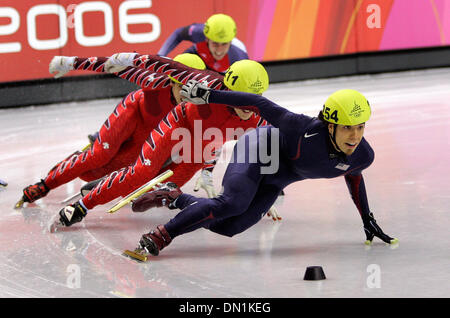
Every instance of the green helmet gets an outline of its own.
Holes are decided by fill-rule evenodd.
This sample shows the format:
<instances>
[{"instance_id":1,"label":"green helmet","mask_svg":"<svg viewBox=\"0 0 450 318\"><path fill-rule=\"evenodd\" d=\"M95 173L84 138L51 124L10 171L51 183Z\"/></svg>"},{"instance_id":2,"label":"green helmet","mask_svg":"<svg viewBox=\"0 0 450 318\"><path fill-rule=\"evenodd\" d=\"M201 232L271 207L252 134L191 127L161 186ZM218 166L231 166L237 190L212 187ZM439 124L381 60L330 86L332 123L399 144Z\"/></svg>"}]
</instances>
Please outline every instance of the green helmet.
<instances>
[{"instance_id":1,"label":"green helmet","mask_svg":"<svg viewBox=\"0 0 450 318\"><path fill-rule=\"evenodd\" d=\"M236 35L236 25L234 20L230 16L223 14L215 14L208 18L205 24L203 32L206 37L214 42L223 43L231 42Z\"/></svg>"},{"instance_id":2,"label":"green helmet","mask_svg":"<svg viewBox=\"0 0 450 318\"><path fill-rule=\"evenodd\" d=\"M205 70L206 66L204 62L198 55L189 53L183 53L178 55L173 59L173 60L180 63L192 68L203 70ZM183 84L177 80L169 75L169 78L173 81L179 84Z\"/></svg>"},{"instance_id":3,"label":"green helmet","mask_svg":"<svg viewBox=\"0 0 450 318\"><path fill-rule=\"evenodd\" d=\"M224 77L224 82L225 86L231 90L252 93L257 94L261 94L268 89L269 84L269 80L267 72L263 66L259 63L255 61L246 59L238 61L232 64L227 71Z\"/></svg>"},{"instance_id":4,"label":"green helmet","mask_svg":"<svg viewBox=\"0 0 450 318\"><path fill-rule=\"evenodd\" d=\"M342 89L344 90L339 90L330 95L323 106L322 114L325 121L336 124L348 126L358 125L367 121L370 117L371 111L369 103L365 97L358 91L350 89Z\"/></svg>"}]
</instances>

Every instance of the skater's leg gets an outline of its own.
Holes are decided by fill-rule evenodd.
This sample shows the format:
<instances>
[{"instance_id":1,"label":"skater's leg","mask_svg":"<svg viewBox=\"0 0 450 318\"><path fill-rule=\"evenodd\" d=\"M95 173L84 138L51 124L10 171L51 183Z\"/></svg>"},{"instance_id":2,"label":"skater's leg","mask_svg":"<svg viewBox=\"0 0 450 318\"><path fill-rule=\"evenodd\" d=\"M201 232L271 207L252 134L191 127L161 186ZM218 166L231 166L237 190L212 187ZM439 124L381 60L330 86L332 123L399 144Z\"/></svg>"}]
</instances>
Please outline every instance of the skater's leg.
<instances>
[{"instance_id":1,"label":"skater's leg","mask_svg":"<svg viewBox=\"0 0 450 318\"><path fill-rule=\"evenodd\" d=\"M230 175L225 174L223 183L224 187L224 192L220 195L212 199L200 198L195 197L188 194L183 194L179 196L176 202L176 207L183 207L185 208L164 226L169 233L172 239L179 235L187 233L202 227L208 227L210 223L214 222L218 220L242 214L247 210L252 201L257 189L259 181L246 177L245 174L238 174L234 173Z\"/></svg>"},{"instance_id":2,"label":"skater's leg","mask_svg":"<svg viewBox=\"0 0 450 318\"><path fill-rule=\"evenodd\" d=\"M181 108L176 108L178 113L176 119L171 111L156 129L152 130L143 145L140 153L134 164L113 172L104 178L101 183L82 199L84 206L89 210L100 204L104 204L120 196L124 197L156 176L166 161L171 155L171 151L175 144L179 142L178 140L172 140L171 135L173 130L186 125L183 114L181 112Z\"/></svg>"},{"instance_id":3,"label":"skater's leg","mask_svg":"<svg viewBox=\"0 0 450 318\"><path fill-rule=\"evenodd\" d=\"M122 142L118 151L107 163L100 167L87 171L80 176L81 180L88 181L96 180L124 167L134 164L141 151L143 144L155 126L150 122L149 124L148 118L144 118L142 114L142 105L146 103L142 94L139 100L139 104L140 110L134 120L135 128L131 136Z\"/></svg>"},{"instance_id":4,"label":"skater's leg","mask_svg":"<svg viewBox=\"0 0 450 318\"><path fill-rule=\"evenodd\" d=\"M133 212L144 212L156 207L166 206L170 209L182 208L174 205L175 202L182 193L177 184L183 185L191 179L194 174L203 166L203 164L185 163L176 164L172 163L160 170L159 175L165 171L169 170L173 171L173 174L167 181L160 185L155 186L152 190L134 200L133 199L132 208Z\"/></svg>"},{"instance_id":5,"label":"skater's leg","mask_svg":"<svg viewBox=\"0 0 450 318\"><path fill-rule=\"evenodd\" d=\"M100 167L105 164L116 154L122 143L132 132L134 128L134 118L136 114L137 107L136 102L140 91L131 93L119 103L101 128L99 137L95 143L89 148L83 152L77 151L53 167L44 179L37 183L26 187L23 191L23 199L17 203L16 207L20 207L22 202L32 202L45 196L51 190L78 177L87 171Z\"/></svg>"},{"instance_id":6,"label":"skater's leg","mask_svg":"<svg viewBox=\"0 0 450 318\"><path fill-rule=\"evenodd\" d=\"M208 229L218 234L231 237L244 231L259 222L276 201L280 191L282 190L270 185L260 185L248 209L242 214L222 219L215 220L209 224Z\"/></svg>"},{"instance_id":7,"label":"skater's leg","mask_svg":"<svg viewBox=\"0 0 450 318\"><path fill-rule=\"evenodd\" d=\"M86 172L103 166L109 162L116 154L125 140L133 133L136 123L136 118L138 114L138 100L140 97L140 91L132 92L120 102L116 107L114 111L108 118L100 129L98 137L92 147L79 154L75 154L56 165L48 174L44 181L49 188L53 189L78 177Z\"/></svg>"},{"instance_id":8,"label":"skater's leg","mask_svg":"<svg viewBox=\"0 0 450 318\"><path fill-rule=\"evenodd\" d=\"M214 221L242 214L248 209L258 189L259 184L264 177L260 172L262 164L258 162L253 163L249 162L251 157L258 158L254 156L258 148L258 138L252 138L257 132L253 131L241 137L234 147L232 155L232 159L228 165L222 181L223 193L216 197L211 199L198 198L186 194L180 195L175 203L176 207L185 208L164 226L172 238L185 233L192 231L201 227L207 227Z\"/></svg>"},{"instance_id":9,"label":"skater's leg","mask_svg":"<svg viewBox=\"0 0 450 318\"><path fill-rule=\"evenodd\" d=\"M158 255L160 250L168 245L175 237L195 230L201 227L207 228L212 224L220 220L240 215L246 212L252 203L260 185L265 176L261 169L264 164L258 161L253 164L251 158L257 158L260 138L251 138L252 131L239 139L233 150L232 159L228 166L223 179L223 193L213 199L198 198L185 194L179 195L177 201L184 209L168 222L164 225L160 225L154 230L147 234L143 234L140 244L141 249L145 249L149 253L153 255ZM270 207L265 207L274 202L279 191L273 191L276 195L273 199L266 201L260 208L267 211ZM251 221L244 227L247 228L258 221L251 217ZM238 227L229 233L236 233L244 229ZM216 231L220 232L218 223L217 227ZM259 133L254 131L255 135Z\"/></svg>"}]
</instances>

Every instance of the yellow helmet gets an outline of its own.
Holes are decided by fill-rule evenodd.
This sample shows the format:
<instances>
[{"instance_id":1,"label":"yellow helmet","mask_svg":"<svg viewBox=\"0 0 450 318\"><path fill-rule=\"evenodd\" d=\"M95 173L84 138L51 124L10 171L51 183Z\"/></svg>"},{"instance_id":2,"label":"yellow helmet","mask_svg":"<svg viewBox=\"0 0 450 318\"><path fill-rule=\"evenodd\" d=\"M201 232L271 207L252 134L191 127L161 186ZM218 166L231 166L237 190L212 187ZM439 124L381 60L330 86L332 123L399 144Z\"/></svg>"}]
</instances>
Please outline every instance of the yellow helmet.
<instances>
[{"instance_id":1,"label":"yellow helmet","mask_svg":"<svg viewBox=\"0 0 450 318\"><path fill-rule=\"evenodd\" d=\"M370 105L366 98L358 91L350 89L342 89L344 90L339 90L330 95L326 101L323 107L322 113L324 120L331 123L349 126L358 125L369 120L371 113Z\"/></svg>"},{"instance_id":2,"label":"yellow helmet","mask_svg":"<svg viewBox=\"0 0 450 318\"><path fill-rule=\"evenodd\" d=\"M203 70L205 70L206 66L204 62L198 55L189 53L183 53L178 55L173 59L173 60L180 63L192 68ZM179 84L183 84L177 80L169 75L169 78L173 81Z\"/></svg>"},{"instance_id":3,"label":"yellow helmet","mask_svg":"<svg viewBox=\"0 0 450 318\"><path fill-rule=\"evenodd\" d=\"M235 62L231 65L227 71L224 77L224 82L225 86L231 90L252 93L257 94L261 94L268 89L269 83L269 79L268 74L264 67L259 63L255 61L246 59Z\"/></svg>"},{"instance_id":4,"label":"yellow helmet","mask_svg":"<svg viewBox=\"0 0 450 318\"><path fill-rule=\"evenodd\" d=\"M223 14L215 14L208 18L205 24L203 32L206 37L214 42L223 43L231 42L236 35L236 25L234 20L230 16Z\"/></svg>"}]
</instances>

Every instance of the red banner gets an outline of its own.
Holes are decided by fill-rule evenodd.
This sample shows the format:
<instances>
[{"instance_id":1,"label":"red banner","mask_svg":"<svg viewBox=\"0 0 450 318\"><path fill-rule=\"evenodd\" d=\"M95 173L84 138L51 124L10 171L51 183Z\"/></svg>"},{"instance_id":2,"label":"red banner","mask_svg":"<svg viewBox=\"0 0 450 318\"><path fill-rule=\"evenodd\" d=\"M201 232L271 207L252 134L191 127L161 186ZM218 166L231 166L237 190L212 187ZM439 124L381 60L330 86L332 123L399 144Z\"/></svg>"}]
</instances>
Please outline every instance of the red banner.
<instances>
[{"instance_id":1,"label":"red banner","mask_svg":"<svg viewBox=\"0 0 450 318\"><path fill-rule=\"evenodd\" d=\"M450 45L450 0L411 1L407 0L107 0L1 0L0 8L0 82L29 80L52 77L48 72L48 65L54 55L77 56L109 56L117 52L138 52L144 54L156 53L175 29L193 23L204 23L213 13L224 13L233 17L237 25L237 36L246 46L250 58L259 61L284 60L372 51L378 51ZM168 56L173 57L193 44L184 41ZM86 73L74 72L68 75L81 75Z\"/></svg>"},{"instance_id":2,"label":"red banner","mask_svg":"<svg viewBox=\"0 0 450 318\"><path fill-rule=\"evenodd\" d=\"M186 7L187 1L181 0L160 1L142 0L84 1L76 0L2 0L0 7L0 82L47 78L51 76L48 72L48 65L54 55L79 56L109 56L116 52L125 52L156 53L175 28L195 22L204 22L213 12L212 1L193 1ZM187 48L190 44L186 41L174 53L178 53ZM170 7L178 9L170 11Z\"/></svg>"}]
</instances>

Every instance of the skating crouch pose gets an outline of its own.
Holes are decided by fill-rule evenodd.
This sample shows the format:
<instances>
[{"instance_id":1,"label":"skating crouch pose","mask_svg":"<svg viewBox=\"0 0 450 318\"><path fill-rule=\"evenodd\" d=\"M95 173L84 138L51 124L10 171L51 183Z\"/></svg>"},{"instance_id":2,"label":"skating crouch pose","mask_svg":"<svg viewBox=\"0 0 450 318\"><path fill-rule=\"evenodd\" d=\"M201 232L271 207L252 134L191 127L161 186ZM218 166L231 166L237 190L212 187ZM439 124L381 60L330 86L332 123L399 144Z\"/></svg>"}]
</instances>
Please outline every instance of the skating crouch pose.
<instances>
[{"instance_id":1,"label":"skating crouch pose","mask_svg":"<svg viewBox=\"0 0 450 318\"><path fill-rule=\"evenodd\" d=\"M153 255L158 255L174 238L200 228L206 228L213 232L230 237L246 230L258 222L276 199L281 190L291 183L307 179L344 177L352 198L361 216L366 237L366 244L370 244L375 236L387 243L393 244L399 241L385 234L377 224L369 208L362 171L371 165L374 159L374 152L363 136L366 123L372 113L369 104L365 97L358 91L347 89L337 91L329 96L317 118L291 112L267 99L259 95L229 91L212 91L193 80L183 87L181 94L188 100L197 104L204 103L225 104L242 109L251 109L270 121L273 126L262 127L247 133L239 139L233 151L232 158L223 177L223 193L212 199L198 198L180 191L172 185L165 185L137 199L133 204L133 210L142 210L159 205L162 200L170 202L170 207L183 210L164 225L159 225L147 234L142 235L139 249ZM257 162L251 162L245 158L250 158L262 147L279 152L279 168L274 173L263 173L265 165L257 155ZM270 141L275 134L276 144Z\"/></svg>"},{"instance_id":2,"label":"skating crouch pose","mask_svg":"<svg viewBox=\"0 0 450 318\"><path fill-rule=\"evenodd\" d=\"M236 26L235 22L230 16L223 14L213 14L204 24L196 23L176 29L159 50L158 55L166 56L181 42L185 40L195 43L184 52L191 53L199 55L205 63L208 69L214 70L223 73L228 69L230 65L239 60L248 59L248 55L244 44L236 38Z\"/></svg>"},{"instance_id":3,"label":"skating crouch pose","mask_svg":"<svg viewBox=\"0 0 450 318\"><path fill-rule=\"evenodd\" d=\"M241 135L247 130L268 124L265 120L251 111L216 105L204 105L198 106L191 103L181 103L170 112L150 134L144 143L139 156L134 164L113 172L105 177L87 194L79 201L62 209L59 213L60 225L69 226L80 221L86 216L88 211L101 204L105 204L120 196L124 197L164 171L164 163L178 153L182 159L173 171L175 176L179 171L200 169L209 158L210 150L220 148L226 141L235 140L237 134ZM224 85L230 89L256 93L260 94L268 88L268 76L263 66L257 62L249 60L241 60L233 64L223 79ZM180 133L186 133L187 137L192 136L180 149L175 148L180 144ZM246 85L236 85L236 76L243 80ZM206 133L216 132L208 138ZM229 128L233 128L233 133L229 134Z\"/></svg>"},{"instance_id":4,"label":"skating crouch pose","mask_svg":"<svg viewBox=\"0 0 450 318\"><path fill-rule=\"evenodd\" d=\"M99 134L93 142L90 148L75 152L54 166L41 181L24 189L22 198L16 207L25 202L31 203L47 195L52 190L77 178L90 182L83 187L82 192L89 190L97 183L100 178L122 168L133 164L136 160L148 135L173 108L181 102L180 92L183 82L192 76L200 76L197 72L185 73L181 76L177 72L171 73L176 79L167 75L134 67L128 67L116 75L140 85L141 89L131 92L118 104L99 130ZM89 70L99 72L106 72L105 67L108 57L89 57L91 58L57 56L52 59L49 68L50 73L54 73L59 77L72 70ZM154 65L159 68L175 61L198 71L207 69L204 63L197 55L185 53L179 55L172 60L160 57L155 58ZM184 185L198 170L198 166L193 170L185 169L169 180ZM207 71L201 78L206 78L215 89L223 87L221 74L211 71ZM213 165L208 165L202 175L206 178L211 175ZM202 185L208 192L212 186L212 177L207 185ZM176 169L169 161L167 169Z\"/></svg>"}]
</instances>

